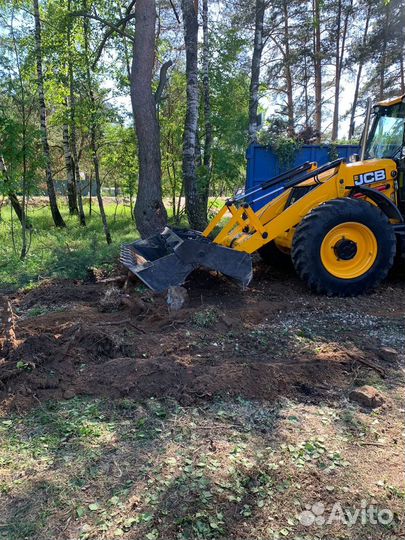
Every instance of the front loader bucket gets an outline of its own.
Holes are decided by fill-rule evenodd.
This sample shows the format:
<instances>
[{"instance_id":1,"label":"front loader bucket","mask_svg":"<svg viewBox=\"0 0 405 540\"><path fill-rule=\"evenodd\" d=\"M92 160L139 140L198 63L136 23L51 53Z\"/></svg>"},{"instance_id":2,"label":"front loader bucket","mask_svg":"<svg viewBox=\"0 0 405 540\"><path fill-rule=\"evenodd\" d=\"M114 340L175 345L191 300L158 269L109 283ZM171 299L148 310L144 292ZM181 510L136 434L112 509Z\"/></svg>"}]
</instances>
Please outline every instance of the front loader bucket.
<instances>
[{"instance_id":1,"label":"front loader bucket","mask_svg":"<svg viewBox=\"0 0 405 540\"><path fill-rule=\"evenodd\" d=\"M172 286L183 284L189 274L195 269L201 267L211 270L218 271L240 282L242 286L247 286L252 279L252 263L250 255L215 244L196 231L186 230L173 230L166 228L161 233L144 240L138 240L130 244L122 244L120 257L121 263L144 282L148 287L157 292L161 292Z\"/></svg>"}]
</instances>

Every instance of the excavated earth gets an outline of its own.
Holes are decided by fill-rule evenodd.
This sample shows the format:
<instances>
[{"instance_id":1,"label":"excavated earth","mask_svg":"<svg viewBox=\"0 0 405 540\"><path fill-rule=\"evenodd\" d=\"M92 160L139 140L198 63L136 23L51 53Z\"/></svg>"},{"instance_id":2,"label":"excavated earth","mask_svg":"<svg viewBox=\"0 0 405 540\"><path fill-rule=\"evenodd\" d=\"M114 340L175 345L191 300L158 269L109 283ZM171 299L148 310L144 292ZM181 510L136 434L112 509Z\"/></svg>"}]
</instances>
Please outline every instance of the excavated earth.
<instances>
[{"instance_id":1,"label":"excavated earth","mask_svg":"<svg viewBox=\"0 0 405 540\"><path fill-rule=\"evenodd\" d=\"M357 298L328 298L311 294L292 272L278 272L256 262L254 279L248 290L243 291L227 279L202 271L194 274L186 285L189 296L188 306L170 314L164 295L151 293L136 281L125 284L125 278L98 282L48 281L30 291L8 296L14 321L15 340L11 343L2 337L0 353L0 398L4 409L22 409L48 399L67 399L81 395L143 399L149 397L172 397L185 404L221 397L239 396L251 399L274 400L284 396L310 402L333 400L347 394L368 373L384 381L385 385L399 386L403 381L404 321L404 281L401 275L394 275L373 294Z\"/></svg>"}]
</instances>

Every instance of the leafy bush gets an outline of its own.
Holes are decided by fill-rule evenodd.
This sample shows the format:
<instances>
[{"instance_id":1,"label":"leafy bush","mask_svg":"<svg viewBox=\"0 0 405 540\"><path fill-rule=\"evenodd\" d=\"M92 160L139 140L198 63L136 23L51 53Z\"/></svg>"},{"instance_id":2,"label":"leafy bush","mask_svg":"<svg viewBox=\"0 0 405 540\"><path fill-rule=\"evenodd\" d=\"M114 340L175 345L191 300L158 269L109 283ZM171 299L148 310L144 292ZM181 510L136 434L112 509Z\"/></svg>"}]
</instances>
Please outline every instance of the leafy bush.
<instances>
[{"instance_id":1,"label":"leafy bush","mask_svg":"<svg viewBox=\"0 0 405 540\"><path fill-rule=\"evenodd\" d=\"M261 145L268 146L275 153L279 161L281 168L284 169L291 167L298 153L302 146L302 142L301 142L295 138L284 135L275 135L270 131L261 131L259 134L259 141Z\"/></svg>"}]
</instances>

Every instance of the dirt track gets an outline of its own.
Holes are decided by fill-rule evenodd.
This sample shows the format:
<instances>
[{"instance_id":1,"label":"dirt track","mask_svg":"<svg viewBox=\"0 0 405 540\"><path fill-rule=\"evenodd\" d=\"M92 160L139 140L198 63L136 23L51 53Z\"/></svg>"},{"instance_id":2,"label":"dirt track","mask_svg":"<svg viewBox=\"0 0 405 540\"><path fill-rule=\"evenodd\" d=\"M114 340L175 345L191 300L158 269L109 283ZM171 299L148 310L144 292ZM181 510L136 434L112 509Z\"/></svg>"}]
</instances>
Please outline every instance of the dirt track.
<instances>
[{"instance_id":1,"label":"dirt track","mask_svg":"<svg viewBox=\"0 0 405 540\"><path fill-rule=\"evenodd\" d=\"M327 298L311 295L294 275L283 276L257 262L254 281L248 290L243 292L227 280L201 272L195 275L187 285L191 304L179 312L169 315L164 298L133 284L125 291L118 289L112 293L109 303L102 302L106 292L113 286L109 283L46 282L36 289L11 299L17 317L16 330L17 346L1 362L1 398L4 406L21 408L51 398L70 398L77 395L146 398L151 396L176 398L180 403L187 404L220 396L241 396L246 398L272 400L282 396L293 397L306 402L330 401L345 395L369 373L395 387L399 383L404 339L403 316L404 280L393 278L370 296L348 299Z\"/></svg>"}]
</instances>

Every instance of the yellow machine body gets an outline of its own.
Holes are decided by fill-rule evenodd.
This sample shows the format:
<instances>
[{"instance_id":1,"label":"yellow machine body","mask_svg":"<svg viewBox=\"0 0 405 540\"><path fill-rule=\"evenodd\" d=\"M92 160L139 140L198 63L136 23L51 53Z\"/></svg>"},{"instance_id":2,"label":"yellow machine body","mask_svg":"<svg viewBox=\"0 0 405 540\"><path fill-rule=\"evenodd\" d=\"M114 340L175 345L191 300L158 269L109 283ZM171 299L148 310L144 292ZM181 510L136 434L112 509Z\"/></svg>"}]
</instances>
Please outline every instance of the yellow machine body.
<instances>
[{"instance_id":1,"label":"yellow machine body","mask_svg":"<svg viewBox=\"0 0 405 540\"><path fill-rule=\"evenodd\" d=\"M228 200L203 232L166 229L153 237L122 246L120 261L155 291L165 291L169 286L182 284L193 270L200 267L218 271L247 286L253 276L252 254L258 251L263 259L274 265L292 262L297 273L313 292L331 295L349 296L363 293L377 286L388 274L398 253L405 254L405 95L393 100L383 101L374 106L374 116L370 127L372 112L370 103L367 111L360 155L353 155L348 164L341 158L319 167L316 163L304 163Z\"/></svg>"},{"instance_id":2,"label":"yellow machine body","mask_svg":"<svg viewBox=\"0 0 405 540\"><path fill-rule=\"evenodd\" d=\"M287 251L291 249L295 228L311 210L329 200L347 197L357 185L372 185L373 189L382 193L396 204L396 197L395 180L397 176L397 166L394 160L388 159L375 159L349 163L341 163L331 170L320 174L315 180L311 179L290 188L256 212L248 205L239 206L226 204L213 219L203 233L206 238L212 234L223 218L229 215L230 219L213 238L213 242L218 244L251 254L273 240L283 250ZM309 192L291 204L290 200L292 189L310 185L314 187ZM375 172L385 171L381 173L382 181L376 181ZM374 204L376 204L363 195L359 196ZM375 181L369 183L368 178ZM316 169L315 163L311 169Z\"/></svg>"}]
</instances>

